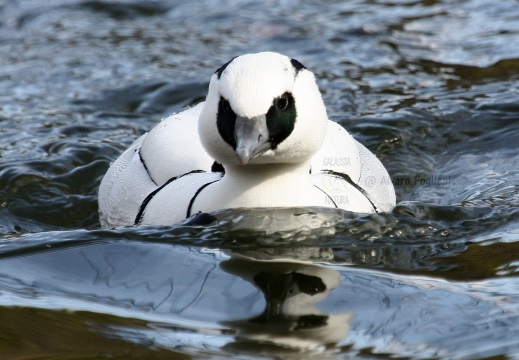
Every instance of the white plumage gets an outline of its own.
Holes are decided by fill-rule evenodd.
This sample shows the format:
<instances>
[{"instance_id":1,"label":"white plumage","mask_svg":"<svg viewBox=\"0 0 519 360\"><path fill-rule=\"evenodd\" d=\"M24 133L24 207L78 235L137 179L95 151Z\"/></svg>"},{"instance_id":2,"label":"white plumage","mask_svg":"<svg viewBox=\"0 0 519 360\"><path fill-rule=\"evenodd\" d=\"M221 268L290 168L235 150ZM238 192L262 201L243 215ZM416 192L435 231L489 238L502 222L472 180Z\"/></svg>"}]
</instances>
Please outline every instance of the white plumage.
<instances>
[{"instance_id":1,"label":"white plumage","mask_svg":"<svg viewBox=\"0 0 519 360\"><path fill-rule=\"evenodd\" d=\"M209 213L222 209L236 208L307 207L313 206L334 207L354 212L363 213L390 211L395 206L395 193L387 172L378 159L338 124L329 120L313 74L297 61L276 53L267 52L237 57L217 70L211 79L206 102L164 119L148 133L136 140L111 166L102 181L99 192L100 219L103 226L142 224L169 225L183 220L199 212Z\"/></svg>"}]
</instances>

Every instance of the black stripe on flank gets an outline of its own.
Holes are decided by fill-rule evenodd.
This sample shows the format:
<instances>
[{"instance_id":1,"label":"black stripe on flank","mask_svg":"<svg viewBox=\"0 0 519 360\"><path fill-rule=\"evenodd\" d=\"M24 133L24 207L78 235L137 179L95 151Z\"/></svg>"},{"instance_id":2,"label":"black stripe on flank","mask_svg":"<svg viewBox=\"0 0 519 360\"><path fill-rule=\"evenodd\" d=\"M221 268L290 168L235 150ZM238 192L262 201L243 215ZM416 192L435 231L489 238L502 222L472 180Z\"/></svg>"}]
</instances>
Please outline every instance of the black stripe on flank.
<instances>
[{"instance_id":1,"label":"black stripe on flank","mask_svg":"<svg viewBox=\"0 0 519 360\"><path fill-rule=\"evenodd\" d=\"M370 198L367 192L361 187L357 184L352 181L352 180L347 174L330 170L322 170L322 173L334 176L343 179L364 195L368 201L369 201L373 208L376 214L377 213L379 212L377 208L373 202Z\"/></svg>"},{"instance_id":2,"label":"black stripe on flank","mask_svg":"<svg viewBox=\"0 0 519 360\"><path fill-rule=\"evenodd\" d=\"M211 184L220 180L220 179L210 182L203 185L199 188L191 199L186 212L186 218L189 218L191 215L192 207L197 197L203 189L210 185Z\"/></svg>"},{"instance_id":3,"label":"black stripe on flank","mask_svg":"<svg viewBox=\"0 0 519 360\"><path fill-rule=\"evenodd\" d=\"M153 191L145 198L140 207L135 219L134 224L135 225L139 225L142 220L143 215L146 208L149 203L158 192L171 183L176 180L184 176L196 173L203 173L206 171L200 170L194 170L192 171L170 179L165 183L164 184Z\"/></svg>"},{"instance_id":4,"label":"black stripe on flank","mask_svg":"<svg viewBox=\"0 0 519 360\"><path fill-rule=\"evenodd\" d=\"M314 184L314 186L326 195L333 204L334 204L335 208L338 208L337 204L335 202L331 196L322 189L318 187L318 186Z\"/></svg>"},{"instance_id":5,"label":"black stripe on flank","mask_svg":"<svg viewBox=\"0 0 519 360\"><path fill-rule=\"evenodd\" d=\"M211 172L224 173L225 173L225 170L222 164L218 163L219 162L214 161L211 167Z\"/></svg>"},{"instance_id":6,"label":"black stripe on flank","mask_svg":"<svg viewBox=\"0 0 519 360\"><path fill-rule=\"evenodd\" d=\"M139 159L148 175L152 182L156 185L157 185L153 178L152 178L147 166L142 156L141 150L140 146L139 149L135 150L138 152Z\"/></svg>"}]
</instances>

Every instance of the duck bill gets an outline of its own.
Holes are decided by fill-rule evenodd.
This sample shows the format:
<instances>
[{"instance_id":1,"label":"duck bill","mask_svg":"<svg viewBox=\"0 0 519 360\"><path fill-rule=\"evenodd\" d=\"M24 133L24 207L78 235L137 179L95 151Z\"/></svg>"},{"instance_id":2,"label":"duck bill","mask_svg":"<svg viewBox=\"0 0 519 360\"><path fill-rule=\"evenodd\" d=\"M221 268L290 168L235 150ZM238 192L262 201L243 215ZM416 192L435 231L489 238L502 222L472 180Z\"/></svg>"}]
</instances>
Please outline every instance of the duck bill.
<instances>
[{"instance_id":1,"label":"duck bill","mask_svg":"<svg viewBox=\"0 0 519 360\"><path fill-rule=\"evenodd\" d=\"M236 119L234 133L236 144L235 152L239 162L242 165L246 165L254 158L270 149L269 133L265 115L249 118L237 116Z\"/></svg>"}]
</instances>

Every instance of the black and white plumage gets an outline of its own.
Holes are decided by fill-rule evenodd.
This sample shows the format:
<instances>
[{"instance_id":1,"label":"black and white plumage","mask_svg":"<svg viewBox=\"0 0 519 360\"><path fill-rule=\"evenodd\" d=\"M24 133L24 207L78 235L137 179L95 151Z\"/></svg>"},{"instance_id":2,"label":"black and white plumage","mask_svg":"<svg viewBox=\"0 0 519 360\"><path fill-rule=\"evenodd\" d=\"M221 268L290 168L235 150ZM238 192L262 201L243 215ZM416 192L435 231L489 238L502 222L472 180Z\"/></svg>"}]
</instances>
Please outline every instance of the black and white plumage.
<instances>
[{"instance_id":1,"label":"black and white plumage","mask_svg":"<svg viewBox=\"0 0 519 360\"><path fill-rule=\"evenodd\" d=\"M313 74L297 61L276 53L266 52L239 56L219 68L211 78L206 102L164 119L148 133L136 140L111 166L101 182L99 193L100 220L103 226L142 224L169 225L183 220L198 212L209 213L222 209L239 208L308 207L312 206L333 207L360 213L366 213L390 211L395 205L395 193L387 172L378 159L338 124L329 120Z\"/></svg>"}]
</instances>

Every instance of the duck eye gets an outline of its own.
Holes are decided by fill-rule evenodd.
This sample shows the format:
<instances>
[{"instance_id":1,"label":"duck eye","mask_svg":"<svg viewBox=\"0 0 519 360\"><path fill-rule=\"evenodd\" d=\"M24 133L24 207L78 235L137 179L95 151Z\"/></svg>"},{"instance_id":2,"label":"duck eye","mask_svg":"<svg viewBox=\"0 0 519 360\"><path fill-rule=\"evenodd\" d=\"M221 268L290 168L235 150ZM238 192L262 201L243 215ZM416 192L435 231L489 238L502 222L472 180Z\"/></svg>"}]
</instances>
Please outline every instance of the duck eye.
<instances>
[{"instance_id":1,"label":"duck eye","mask_svg":"<svg viewBox=\"0 0 519 360\"><path fill-rule=\"evenodd\" d=\"M219 106L222 111L226 113L232 111L231 108L230 104L227 100L222 97L221 97Z\"/></svg>"},{"instance_id":2,"label":"duck eye","mask_svg":"<svg viewBox=\"0 0 519 360\"><path fill-rule=\"evenodd\" d=\"M276 105L279 110L285 110L288 108L289 104L289 99L286 93L282 95L277 99Z\"/></svg>"}]
</instances>

